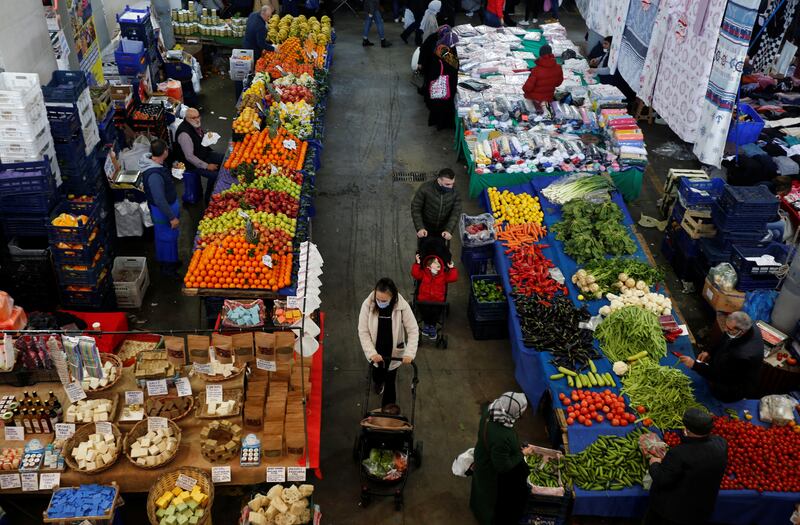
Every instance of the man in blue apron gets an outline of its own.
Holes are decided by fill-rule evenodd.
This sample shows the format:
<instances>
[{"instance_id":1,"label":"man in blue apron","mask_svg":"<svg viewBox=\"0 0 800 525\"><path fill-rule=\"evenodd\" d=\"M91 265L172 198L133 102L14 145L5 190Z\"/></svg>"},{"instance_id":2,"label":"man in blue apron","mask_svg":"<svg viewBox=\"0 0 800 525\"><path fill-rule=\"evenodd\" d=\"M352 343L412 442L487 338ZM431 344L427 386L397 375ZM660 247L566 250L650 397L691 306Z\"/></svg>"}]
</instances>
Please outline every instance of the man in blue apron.
<instances>
[{"instance_id":1,"label":"man in blue apron","mask_svg":"<svg viewBox=\"0 0 800 525\"><path fill-rule=\"evenodd\" d=\"M176 280L180 280L177 270L179 266L178 253L178 246L180 206L171 172L165 165L166 160L169 154L169 148L165 141L156 139L151 142L150 153L145 154L139 161L139 168L142 175L146 197L154 225L156 259L160 264L162 274Z\"/></svg>"}]
</instances>

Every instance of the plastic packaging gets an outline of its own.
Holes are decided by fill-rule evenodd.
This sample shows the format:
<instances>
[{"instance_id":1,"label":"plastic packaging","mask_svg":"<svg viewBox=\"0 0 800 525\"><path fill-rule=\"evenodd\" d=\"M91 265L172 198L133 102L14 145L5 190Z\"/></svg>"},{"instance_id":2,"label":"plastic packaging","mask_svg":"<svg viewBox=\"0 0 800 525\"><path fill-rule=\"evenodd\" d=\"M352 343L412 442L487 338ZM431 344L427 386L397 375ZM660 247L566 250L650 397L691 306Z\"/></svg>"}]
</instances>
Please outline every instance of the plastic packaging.
<instances>
[{"instance_id":1,"label":"plastic packaging","mask_svg":"<svg viewBox=\"0 0 800 525\"><path fill-rule=\"evenodd\" d=\"M13 309L14 305L14 301L12 297L6 292L0 290L0 322L7 320L12 314Z\"/></svg>"},{"instance_id":2,"label":"plastic packaging","mask_svg":"<svg viewBox=\"0 0 800 525\"><path fill-rule=\"evenodd\" d=\"M459 224L459 228L463 247L479 247L494 243L496 239L494 227L495 222L493 216L487 212L473 217L462 213Z\"/></svg>"},{"instance_id":3,"label":"plastic packaging","mask_svg":"<svg viewBox=\"0 0 800 525\"><path fill-rule=\"evenodd\" d=\"M724 291L734 291L738 281L738 277L736 271L730 263L720 263L709 270L708 276L717 287Z\"/></svg>"},{"instance_id":4,"label":"plastic packaging","mask_svg":"<svg viewBox=\"0 0 800 525\"><path fill-rule=\"evenodd\" d=\"M785 426L794 420L794 413L797 402L795 399L787 395L770 395L761 398L759 405L759 416L761 420L779 426Z\"/></svg>"}]
</instances>

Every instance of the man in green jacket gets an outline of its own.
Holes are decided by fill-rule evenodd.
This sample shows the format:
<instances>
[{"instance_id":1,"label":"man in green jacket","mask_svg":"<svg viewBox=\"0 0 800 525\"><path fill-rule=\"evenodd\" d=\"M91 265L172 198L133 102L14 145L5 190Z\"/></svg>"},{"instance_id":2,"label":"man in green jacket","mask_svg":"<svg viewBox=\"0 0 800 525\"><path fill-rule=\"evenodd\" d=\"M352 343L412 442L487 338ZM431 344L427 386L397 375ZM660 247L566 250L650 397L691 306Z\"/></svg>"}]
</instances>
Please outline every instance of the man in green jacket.
<instances>
[{"instance_id":1,"label":"man in green jacket","mask_svg":"<svg viewBox=\"0 0 800 525\"><path fill-rule=\"evenodd\" d=\"M455 174L451 169L446 168L439 171L437 179L423 184L416 192L411 204L411 209L414 226L417 232L417 237L421 239L430 236L441 236L446 240L450 240L457 226L457 222L461 214L461 201L454 188Z\"/></svg>"}]
</instances>

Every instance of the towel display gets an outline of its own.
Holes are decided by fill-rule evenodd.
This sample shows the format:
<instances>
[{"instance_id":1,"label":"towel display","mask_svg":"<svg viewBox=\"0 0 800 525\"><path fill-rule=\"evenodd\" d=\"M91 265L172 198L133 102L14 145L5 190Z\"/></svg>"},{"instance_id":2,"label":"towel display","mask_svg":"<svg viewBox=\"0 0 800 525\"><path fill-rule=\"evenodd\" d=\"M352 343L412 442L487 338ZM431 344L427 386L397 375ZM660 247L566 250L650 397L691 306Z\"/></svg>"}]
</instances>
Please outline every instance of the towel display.
<instances>
[{"instance_id":1,"label":"towel display","mask_svg":"<svg viewBox=\"0 0 800 525\"><path fill-rule=\"evenodd\" d=\"M612 42L612 50L617 49L611 55L617 57L616 65L617 69L633 91L638 93L640 86L640 79L648 52L648 49L658 13L660 4L660 0L652 0L647 3L636 1L631 1L622 37Z\"/></svg>"}]
</instances>

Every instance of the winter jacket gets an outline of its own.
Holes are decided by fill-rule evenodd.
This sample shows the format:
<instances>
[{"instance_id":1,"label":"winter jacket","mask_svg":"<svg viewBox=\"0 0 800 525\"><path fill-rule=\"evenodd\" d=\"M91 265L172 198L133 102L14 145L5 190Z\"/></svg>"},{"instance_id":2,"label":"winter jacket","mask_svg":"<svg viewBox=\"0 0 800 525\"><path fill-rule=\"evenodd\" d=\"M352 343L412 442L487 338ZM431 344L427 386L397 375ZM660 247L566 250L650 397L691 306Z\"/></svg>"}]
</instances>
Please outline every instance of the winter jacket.
<instances>
[{"instance_id":1,"label":"winter jacket","mask_svg":"<svg viewBox=\"0 0 800 525\"><path fill-rule=\"evenodd\" d=\"M727 462L727 442L721 436L708 436L706 437L684 437L681 444L669 450L661 463L650 464L649 471L653 481L649 498L650 509L670 523L687 524L706 523L711 517Z\"/></svg>"},{"instance_id":2,"label":"winter jacket","mask_svg":"<svg viewBox=\"0 0 800 525\"><path fill-rule=\"evenodd\" d=\"M693 369L709 381L711 392L718 400L725 402L734 402L746 398L758 397L759 378L764 355L764 344L760 329L755 325L742 336L732 339L724 334L724 341L712 351L710 359L708 363L695 362Z\"/></svg>"},{"instance_id":3,"label":"winter jacket","mask_svg":"<svg viewBox=\"0 0 800 525\"><path fill-rule=\"evenodd\" d=\"M411 357L412 359L416 356L419 336L419 329L416 318L409 303L399 294L392 314L393 350L392 357L396 358ZM378 329L378 308L372 291L362 304L359 316L358 333L363 352L368 361L378 353L375 348ZM389 365L390 371L400 367L401 361L392 361Z\"/></svg>"},{"instance_id":4,"label":"winter jacket","mask_svg":"<svg viewBox=\"0 0 800 525\"><path fill-rule=\"evenodd\" d=\"M555 89L564 81L562 66L558 64L554 55L549 54L539 57L536 61L536 67L532 69L529 77L523 86L524 98L540 102L549 102L553 100Z\"/></svg>"},{"instance_id":5,"label":"winter jacket","mask_svg":"<svg viewBox=\"0 0 800 525\"><path fill-rule=\"evenodd\" d=\"M165 216L170 220L177 218L173 212L172 205L177 201L177 192L169 169L164 166L153 161L150 153L146 153L139 161L139 169L142 174L144 189L148 205L157 207L161 212Z\"/></svg>"},{"instance_id":6,"label":"winter jacket","mask_svg":"<svg viewBox=\"0 0 800 525\"><path fill-rule=\"evenodd\" d=\"M488 0L486 6L486 10L496 16L501 20L503 20L504 14L505 4L505 0Z\"/></svg>"},{"instance_id":7,"label":"winter jacket","mask_svg":"<svg viewBox=\"0 0 800 525\"><path fill-rule=\"evenodd\" d=\"M458 279L458 270L454 267L448 269L440 258L434 256L426 258L421 264L416 263L412 265L411 272L412 276L415 280L420 282L417 296L417 300L421 302L444 302L446 299L447 284L454 282ZM440 261L441 269L435 276L427 266L427 261L435 258Z\"/></svg>"},{"instance_id":8,"label":"winter jacket","mask_svg":"<svg viewBox=\"0 0 800 525\"><path fill-rule=\"evenodd\" d=\"M461 203L459 195L455 190L442 192L436 179L423 184L416 192L411 203L411 212L416 232L424 228L430 233L439 233L446 231L452 234L456 231L457 223L461 214Z\"/></svg>"},{"instance_id":9,"label":"winter jacket","mask_svg":"<svg viewBox=\"0 0 800 525\"><path fill-rule=\"evenodd\" d=\"M243 48L253 50L254 54L254 60L258 60L265 50L274 50L273 46L267 42L267 27L266 23L259 13L252 13L248 16L247 20L245 33L242 45Z\"/></svg>"}]
</instances>

